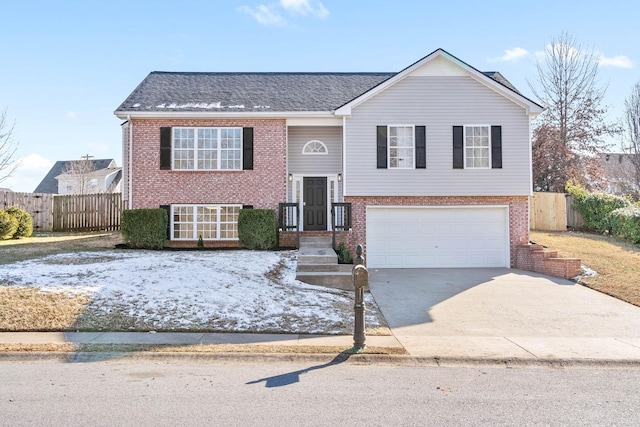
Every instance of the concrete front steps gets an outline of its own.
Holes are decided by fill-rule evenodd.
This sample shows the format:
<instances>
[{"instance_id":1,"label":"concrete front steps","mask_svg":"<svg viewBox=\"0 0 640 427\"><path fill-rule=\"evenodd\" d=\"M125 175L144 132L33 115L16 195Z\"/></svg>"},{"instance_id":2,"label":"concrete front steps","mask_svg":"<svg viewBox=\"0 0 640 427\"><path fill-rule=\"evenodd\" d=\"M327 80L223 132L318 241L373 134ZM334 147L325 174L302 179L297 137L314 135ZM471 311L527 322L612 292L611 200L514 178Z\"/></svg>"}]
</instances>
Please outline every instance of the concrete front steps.
<instances>
[{"instance_id":1,"label":"concrete front steps","mask_svg":"<svg viewBox=\"0 0 640 427\"><path fill-rule=\"evenodd\" d=\"M352 277L351 273L353 265L344 264L338 264L338 258L335 252L332 248L332 240L331 236L300 236L300 246L298 254L296 279L306 283L340 289L347 290L353 290Z\"/></svg>"}]
</instances>

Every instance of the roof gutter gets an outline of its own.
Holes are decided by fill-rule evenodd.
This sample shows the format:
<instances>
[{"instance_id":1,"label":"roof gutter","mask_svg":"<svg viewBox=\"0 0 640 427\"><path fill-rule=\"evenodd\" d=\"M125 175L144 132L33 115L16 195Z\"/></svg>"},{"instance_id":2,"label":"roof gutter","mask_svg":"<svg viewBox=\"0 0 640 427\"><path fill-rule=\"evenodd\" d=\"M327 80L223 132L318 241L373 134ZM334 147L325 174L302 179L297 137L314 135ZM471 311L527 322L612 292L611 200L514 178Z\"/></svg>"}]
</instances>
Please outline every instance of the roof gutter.
<instances>
[{"instance_id":1,"label":"roof gutter","mask_svg":"<svg viewBox=\"0 0 640 427\"><path fill-rule=\"evenodd\" d=\"M231 118L237 119L250 118L279 118L283 119L295 117L314 118L325 118L330 117L334 119L335 115L333 111L327 111L309 112L305 111L283 112L254 112L232 111L228 112L204 111L142 111L138 112L122 111L115 111L114 113L119 119L144 118L222 118L228 119Z\"/></svg>"}]
</instances>

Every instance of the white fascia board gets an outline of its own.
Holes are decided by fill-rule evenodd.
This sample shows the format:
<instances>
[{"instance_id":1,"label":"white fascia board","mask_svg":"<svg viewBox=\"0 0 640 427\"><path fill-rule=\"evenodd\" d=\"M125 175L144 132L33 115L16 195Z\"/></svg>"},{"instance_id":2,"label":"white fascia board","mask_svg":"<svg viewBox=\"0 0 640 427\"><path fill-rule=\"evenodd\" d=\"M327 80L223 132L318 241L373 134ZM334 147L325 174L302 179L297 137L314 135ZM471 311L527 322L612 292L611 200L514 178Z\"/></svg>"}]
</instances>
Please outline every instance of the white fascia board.
<instances>
[{"instance_id":1,"label":"white fascia board","mask_svg":"<svg viewBox=\"0 0 640 427\"><path fill-rule=\"evenodd\" d=\"M331 114L331 117L297 117L287 118L286 121L287 126L342 126L343 122L341 118L337 118Z\"/></svg>"},{"instance_id":2,"label":"white fascia board","mask_svg":"<svg viewBox=\"0 0 640 427\"><path fill-rule=\"evenodd\" d=\"M200 118L249 119L261 119L276 118L285 119L297 117L304 118L334 118L334 113L330 111L324 112L309 112L305 111L301 112L297 111L293 112L219 112L179 111L169 111L165 112L161 111L143 111L139 112L123 111L115 111L114 113L119 119L132 118L143 118L147 119L152 118L164 119L169 118L185 119Z\"/></svg>"}]
</instances>

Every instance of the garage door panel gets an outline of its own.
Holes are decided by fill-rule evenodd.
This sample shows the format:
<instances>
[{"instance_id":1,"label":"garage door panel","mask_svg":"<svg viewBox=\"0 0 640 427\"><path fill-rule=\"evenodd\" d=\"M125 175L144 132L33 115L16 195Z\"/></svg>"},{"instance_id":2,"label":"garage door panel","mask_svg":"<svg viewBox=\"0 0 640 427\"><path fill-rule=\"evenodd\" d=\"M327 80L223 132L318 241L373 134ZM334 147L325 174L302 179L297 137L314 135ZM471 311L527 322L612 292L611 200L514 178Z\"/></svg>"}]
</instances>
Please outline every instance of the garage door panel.
<instances>
[{"instance_id":1,"label":"garage door panel","mask_svg":"<svg viewBox=\"0 0 640 427\"><path fill-rule=\"evenodd\" d=\"M367 263L370 267L381 268L488 267L508 267L508 210L504 207L448 207L444 208L424 207L410 208L371 208L367 210Z\"/></svg>"}]
</instances>

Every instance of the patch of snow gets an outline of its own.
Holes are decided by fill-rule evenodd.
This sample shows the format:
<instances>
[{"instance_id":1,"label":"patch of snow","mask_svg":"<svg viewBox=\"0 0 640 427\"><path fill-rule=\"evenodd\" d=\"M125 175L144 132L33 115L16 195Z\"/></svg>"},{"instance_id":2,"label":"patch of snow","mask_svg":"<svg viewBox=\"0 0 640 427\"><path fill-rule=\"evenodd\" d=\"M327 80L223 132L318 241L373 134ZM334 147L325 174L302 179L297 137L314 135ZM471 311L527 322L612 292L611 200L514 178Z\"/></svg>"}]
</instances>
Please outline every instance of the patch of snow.
<instances>
[{"instance_id":1,"label":"patch of snow","mask_svg":"<svg viewBox=\"0 0 640 427\"><path fill-rule=\"evenodd\" d=\"M252 107L254 108L252 109L268 109L272 108L269 106L265 106L257 105Z\"/></svg>"},{"instance_id":2,"label":"patch of snow","mask_svg":"<svg viewBox=\"0 0 640 427\"><path fill-rule=\"evenodd\" d=\"M131 107L136 108L140 107L140 103L135 103L137 104L133 104L133 106Z\"/></svg>"},{"instance_id":3,"label":"patch of snow","mask_svg":"<svg viewBox=\"0 0 640 427\"><path fill-rule=\"evenodd\" d=\"M113 251L61 254L0 266L0 276L11 286L39 287L42 292L63 292L88 295L93 300L91 308L107 315L117 308L130 317L144 319L156 329L188 328L192 326L211 325L231 332L262 331L278 331L294 333L343 333L353 325L353 293L295 281L296 252L222 251L185 251L181 252L117 250ZM366 322L368 326L380 326L375 314L368 310ZM371 295L367 293L365 302L370 309L377 307Z\"/></svg>"},{"instance_id":4,"label":"patch of snow","mask_svg":"<svg viewBox=\"0 0 640 427\"><path fill-rule=\"evenodd\" d=\"M243 105L230 105L226 108L233 109L243 109L246 107Z\"/></svg>"},{"instance_id":5,"label":"patch of snow","mask_svg":"<svg viewBox=\"0 0 640 427\"><path fill-rule=\"evenodd\" d=\"M580 279L586 277L591 277L596 276L599 274L597 272L584 265L581 265L581 274L570 279L577 282Z\"/></svg>"},{"instance_id":6,"label":"patch of snow","mask_svg":"<svg viewBox=\"0 0 640 427\"><path fill-rule=\"evenodd\" d=\"M164 103L156 106L156 108L165 109L165 108L172 109L187 109L191 108L204 109L219 109L223 108L220 102L209 103L202 102L198 103L188 103L182 104L172 103L168 104Z\"/></svg>"}]
</instances>

